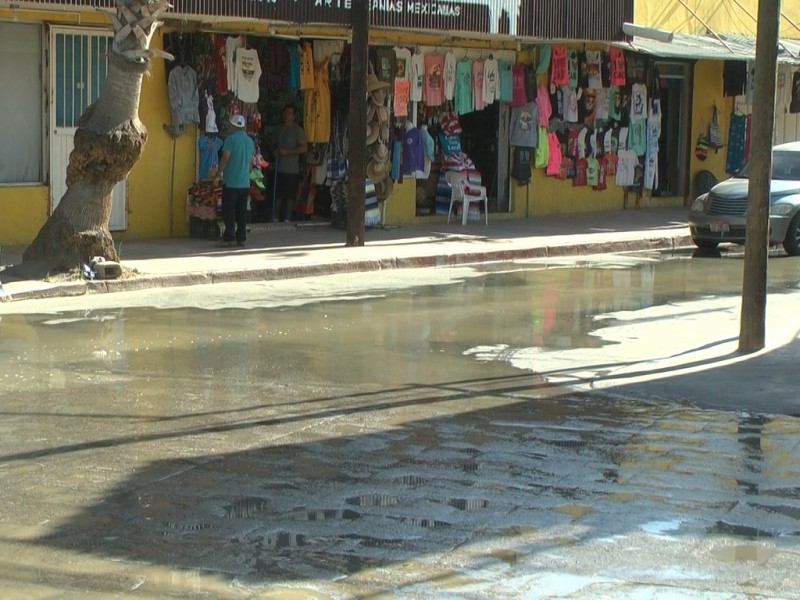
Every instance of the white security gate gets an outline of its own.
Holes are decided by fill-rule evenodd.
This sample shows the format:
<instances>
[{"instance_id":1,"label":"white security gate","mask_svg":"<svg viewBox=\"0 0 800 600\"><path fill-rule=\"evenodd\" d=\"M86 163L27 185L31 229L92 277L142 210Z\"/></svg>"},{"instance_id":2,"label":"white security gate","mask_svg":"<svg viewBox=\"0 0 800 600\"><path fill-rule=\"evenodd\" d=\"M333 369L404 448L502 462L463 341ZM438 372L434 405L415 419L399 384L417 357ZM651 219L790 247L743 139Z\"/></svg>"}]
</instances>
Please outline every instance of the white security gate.
<instances>
[{"instance_id":1,"label":"white security gate","mask_svg":"<svg viewBox=\"0 0 800 600\"><path fill-rule=\"evenodd\" d=\"M67 189L65 181L69 156L74 146L74 138L79 118L86 108L98 98L106 77L107 69L107 54L110 50L112 36L110 32L70 28L52 28L50 34L50 171L51 211L55 209ZM127 180L116 184L112 194L113 198L112 210L109 226L110 230L124 230L127 226L126 198L127 194Z\"/></svg>"}]
</instances>

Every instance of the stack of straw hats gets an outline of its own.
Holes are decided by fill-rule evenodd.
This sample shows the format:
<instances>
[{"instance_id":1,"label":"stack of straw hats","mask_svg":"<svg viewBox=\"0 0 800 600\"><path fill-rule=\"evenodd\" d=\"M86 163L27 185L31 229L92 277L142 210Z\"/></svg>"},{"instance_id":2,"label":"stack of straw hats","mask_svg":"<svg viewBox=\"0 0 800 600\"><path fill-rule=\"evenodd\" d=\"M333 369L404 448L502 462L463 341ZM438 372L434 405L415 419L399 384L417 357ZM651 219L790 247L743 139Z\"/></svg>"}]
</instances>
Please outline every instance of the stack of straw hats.
<instances>
[{"instance_id":1,"label":"stack of straw hats","mask_svg":"<svg viewBox=\"0 0 800 600\"><path fill-rule=\"evenodd\" d=\"M366 169L367 176L374 181L378 198L383 201L391 194L392 186L392 181L390 177L391 165L388 148L390 121L390 114L386 103L390 84L379 80L372 72L368 77L367 86L368 93L367 128L366 144L369 148L369 159Z\"/></svg>"}]
</instances>

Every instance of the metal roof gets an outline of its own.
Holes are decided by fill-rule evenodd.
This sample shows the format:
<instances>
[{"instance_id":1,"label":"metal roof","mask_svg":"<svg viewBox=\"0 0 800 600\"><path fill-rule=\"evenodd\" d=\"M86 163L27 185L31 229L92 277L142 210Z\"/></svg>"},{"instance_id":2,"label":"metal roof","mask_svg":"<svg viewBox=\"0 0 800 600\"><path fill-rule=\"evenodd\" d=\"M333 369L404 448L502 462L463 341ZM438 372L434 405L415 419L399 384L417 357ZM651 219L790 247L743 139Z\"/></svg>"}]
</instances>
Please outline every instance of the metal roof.
<instances>
[{"instance_id":1,"label":"metal roof","mask_svg":"<svg viewBox=\"0 0 800 600\"><path fill-rule=\"evenodd\" d=\"M727 34L720 34L719 38L709 35L674 33L672 43L661 42L636 36L628 42L617 42L612 45L627 49L664 58L753 61L755 57L756 39L748 36ZM800 41L783 39L779 41L778 56L778 63L800 64Z\"/></svg>"}]
</instances>

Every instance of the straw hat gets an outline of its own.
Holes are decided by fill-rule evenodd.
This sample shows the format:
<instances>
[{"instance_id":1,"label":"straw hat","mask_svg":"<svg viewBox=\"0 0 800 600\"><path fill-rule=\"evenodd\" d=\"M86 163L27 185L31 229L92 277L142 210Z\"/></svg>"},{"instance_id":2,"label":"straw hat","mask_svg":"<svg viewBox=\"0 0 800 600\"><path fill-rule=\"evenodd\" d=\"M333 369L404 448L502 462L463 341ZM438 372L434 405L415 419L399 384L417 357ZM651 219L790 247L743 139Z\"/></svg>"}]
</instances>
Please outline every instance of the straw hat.
<instances>
[{"instance_id":1,"label":"straw hat","mask_svg":"<svg viewBox=\"0 0 800 600\"><path fill-rule=\"evenodd\" d=\"M389 154L388 147L382 143L378 143L373 146L371 150L371 156L372 160L379 162L386 162L389 158Z\"/></svg>"},{"instance_id":2,"label":"straw hat","mask_svg":"<svg viewBox=\"0 0 800 600\"><path fill-rule=\"evenodd\" d=\"M385 93L386 88L390 87L390 84L387 82L380 81L374 73L369 73L367 80L367 90L370 94L377 90L384 90Z\"/></svg>"},{"instance_id":3,"label":"straw hat","mask_svg":"<svg viewBox=\"0 0 800 600\"><path fill-rule=\"evenodd\" d=\"M389 161L380 161L370 160L367 165L366 170L366 175L376 183L380 182L387 178L389 174Z\"/></svg>"},{"instance_id":4,"label":"straw hat","mask_svg":"<svg viewBox=\"0 0 800 600\"><path fill-rule=\"evenodd\" d=\"M380 126L380 131L379 138L381 141L388 142L389 138L389 122L383 122Z\"/></svg>"},{"instance_id":5,"label":"straw hat","mask_svg":"<svg viewBox=\"0 0 800 600\"><path fill-rule=\"evenodd\" d=\"M375 182L376 195L379 200L384 200L390 197L392 193L393 189L393 181L390 176L383 179Z\"/></svg>"},{"instance_id":6,"label":"straw hat","mask_svg":"<svg viewBox=\"0 0 800 600\"><path fill-rule=\"evenodd\" d=\"M377 141L380 133L380 124L376 121L372 121L367 124L366 141L367 147Z\"/></svg>"},{"instance_id":7,"label":"straw hat","mask_svg":"<svg viewBox=\"0 0 800 600\"><path fill-rule=\"evenodd\" d=\"M384 123L388 123L390 118L390 114L387 106L379 105L376 108L376 112L379 122Z\"/></svg>"},{"instance_id":8,"label":"straw hat","mask_svg":"<svg viewBox=\"0 0 800 600\"><path fill-rule=\"evenodd\" d=\"M368 104L367 115L367 119L366 119L368 123L374 119L376 113L377 107L374 103L370 101Z\"/></svg>"},{"instance_id":9,"label":"straw hat","mask_svg":"<svg viewBox=\"0 0 800 600\"><path fill-rule=\"evenodd\" d=\"M370 99L381 108L385 104L387 97L387 91L386 87L381 87L383 88L378 88L370 92ZM386 84L387 88L390 84Z\"/></svg>"}]
</instances>

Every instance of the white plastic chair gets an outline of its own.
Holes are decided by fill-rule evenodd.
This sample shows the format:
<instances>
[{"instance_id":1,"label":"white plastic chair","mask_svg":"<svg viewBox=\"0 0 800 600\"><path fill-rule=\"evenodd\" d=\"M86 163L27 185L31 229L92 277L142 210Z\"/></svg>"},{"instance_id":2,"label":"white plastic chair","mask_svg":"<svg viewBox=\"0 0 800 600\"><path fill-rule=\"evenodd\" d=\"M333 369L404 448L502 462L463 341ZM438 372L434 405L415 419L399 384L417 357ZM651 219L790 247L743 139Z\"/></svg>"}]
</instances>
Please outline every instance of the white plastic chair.
<instances>
[{"instance_id":1,"label":"white plastic chair","mask_svg":"<svg viewBox=\"0 0 800 600\"><path fill-rule=\"evenodd\" d=\"M457 202L462 203L462 225L466 225L468 217L470 203L474 202L483 203L486 227L488 224L488 198L486 188L469 182L465 173L456 171L447 171L445 175L447 183L451 191L450 204L447 222L449 224L453 209L453 205Z\"/></svg>"}]
</instances>

